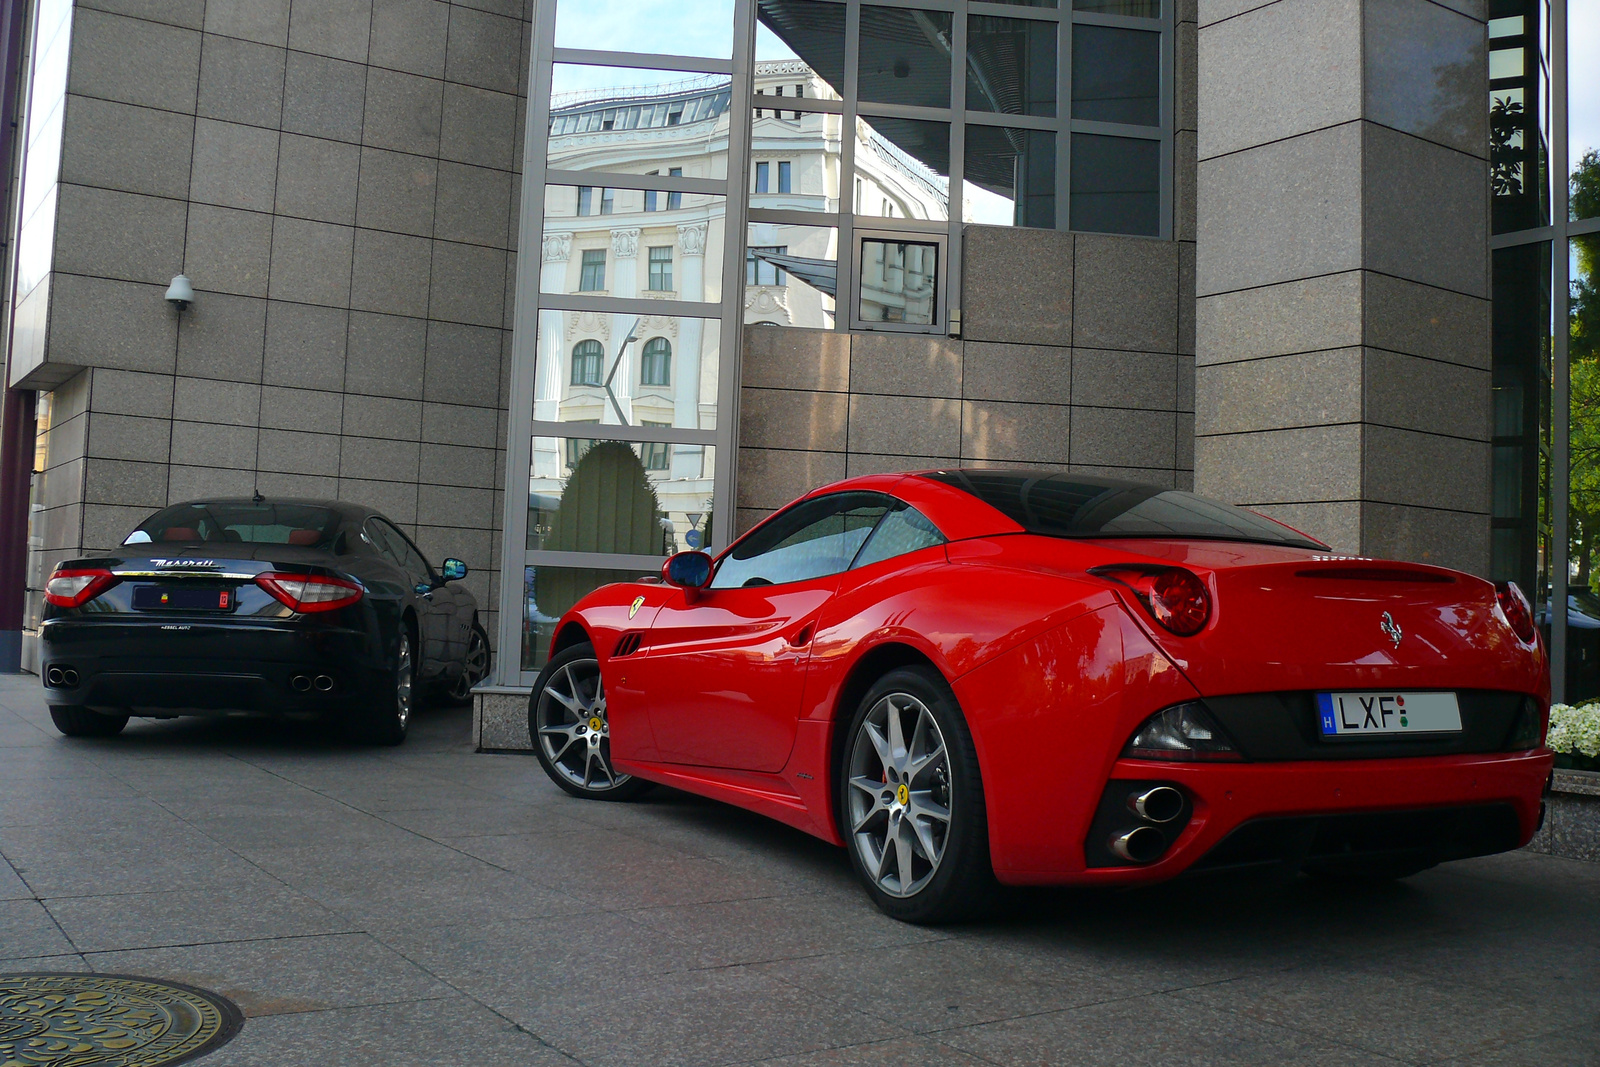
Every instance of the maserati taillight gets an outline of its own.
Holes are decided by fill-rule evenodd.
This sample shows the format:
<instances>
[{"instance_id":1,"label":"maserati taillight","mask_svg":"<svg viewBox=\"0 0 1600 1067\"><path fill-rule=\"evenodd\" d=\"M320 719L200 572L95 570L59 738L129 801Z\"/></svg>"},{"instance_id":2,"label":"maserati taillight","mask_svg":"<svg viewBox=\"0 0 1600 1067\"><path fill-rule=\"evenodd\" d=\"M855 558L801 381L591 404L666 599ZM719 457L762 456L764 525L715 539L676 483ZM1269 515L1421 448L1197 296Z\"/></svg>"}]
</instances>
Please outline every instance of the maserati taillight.
<instances>
[{"instance_id":1,"label":"maserati taillight","mask_svg":"<svg viewBox=\"0 0 1600 1067\"><path fill-rule=\"evenodd\" d=\"M1118 582L1131 590L1156 622L1171 633L1181 636L1191 636L1203 629L1209 618L1211 607L1210 594L1204 582L1194 573L1179 567L1131 564L1096 567L1090 573Z\"/></svg>"},{"instance_id":2,"label":"maserati taillight","mask_svg":"<svg viewBox=\"0 0 1600 1067\"><path fill-rule=\"evenodd\" d=\"M45 600L53 606L65 608L77 608L97 597L120 582L120 578L108 570L101 568L87 569L57 569L47 583L45 593Z\"/></svg>"},{"instance_id":3,"label":"maserati taillight","mask_svg":"<svg viewBox=\"0 0 1600 1067\"><path fill-rule=\"evenodd\" d=\"M346 580L317 575L271 572L256 576L255 582L279 601L295 611L305 613L330 611L356 603L364 596L362 587Z\"/></svg>"},{"instance_id":4,"label":"maserati taillight","mask_svg":"<svg viewBox=\"0 0 1600 1067\"><path fill-rule=\"evenodd\" d=\"M1520 640L1530 644L1534 643L1536 635L1531 608L1525 596L1515 582L1507 581L1496 584L1497 601L1509 624Z\"/></svg>"}]
</instances>

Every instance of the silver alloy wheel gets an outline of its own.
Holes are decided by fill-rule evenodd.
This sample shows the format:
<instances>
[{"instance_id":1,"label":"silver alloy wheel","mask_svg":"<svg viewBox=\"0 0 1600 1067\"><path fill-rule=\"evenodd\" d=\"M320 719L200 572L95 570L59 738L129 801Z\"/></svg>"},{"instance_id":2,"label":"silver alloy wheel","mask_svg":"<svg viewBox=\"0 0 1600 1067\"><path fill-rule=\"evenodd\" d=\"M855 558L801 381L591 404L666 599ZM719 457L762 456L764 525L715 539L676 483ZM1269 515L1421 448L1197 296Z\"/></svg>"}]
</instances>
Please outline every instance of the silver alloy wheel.
<instances>
[{"instance_id":1,"label":"silver alloy wheel","mask_svg":"<svg viewBox=\"0 0 1600 1067\"><path fill-rule=\"evenodd\" d=\"M462 701L468 698L473 688L487 675L489 667L489 649L484 633L475 626L472 630L461 674L452 686L449 694L452 699Z\"/></svg>"},{"instance_id":2,"label":"silver alloy wheel","mask_svg":"<svg viewBox=\"0 0 1600 1067\"><path fill-rule=\"evenodd\" d=\"M399 655L396 670L396 714L398 727L402 731L406 730L412 709L413 697L413 672L411 650L408 634L401 633Z\"/></svg>"},{"instance_id":3,"label":"silver alloy wheel","mask_svg":"<svg viewBox=\"0 0 1600 1067\"><path fill-rule=\"evenodd\" d=\"M849 768L848 810L853 848L879 889L892 897L911 897L927 885L939 868L949 836L952 805L948 759L943 736L930 709L916 697L900 691L883 696L866 714L854 739Z\"/></svg>"},{"instance_id":4,"label":"silver alloy wheel","mask_svg":"<svg viewBox=\"0 0 1600 1067\"><path fill-rule=\"evenodd\" d=\"M539 742L549 763L568 781L585 790L609 790L630 781L631 776L616 773L610 764L609 733L605 699L598 661L592 658L580 658L564 663L548 680L539 695L535 715Z\"/></svg>"}]
</instances>

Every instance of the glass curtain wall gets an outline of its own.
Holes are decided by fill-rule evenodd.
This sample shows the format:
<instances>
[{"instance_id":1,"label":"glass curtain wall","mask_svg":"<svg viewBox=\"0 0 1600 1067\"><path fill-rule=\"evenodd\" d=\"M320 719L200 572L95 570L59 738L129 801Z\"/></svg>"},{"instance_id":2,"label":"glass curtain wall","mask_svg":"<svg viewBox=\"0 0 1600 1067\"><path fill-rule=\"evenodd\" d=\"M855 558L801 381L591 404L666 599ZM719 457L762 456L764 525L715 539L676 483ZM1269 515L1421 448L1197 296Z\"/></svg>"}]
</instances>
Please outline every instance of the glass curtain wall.
<instances>
[{"instance_id":1,"label":"glass curtain wall","mask_svg":"<svg viewBox=\"0 0 1600 1067\"><path fill-rule=\"evenodd\" d=\"M754 79L744 321L754 325L958 334L960 234L965 222L1170 237L1172 4L1161 0L1031 0L1028 4L946 0L759 0Z\"/></svg>"},{"instance_id":2,"label":"glass curtain wall","mask_svg":"<svg viewBox=\"0 0 1600 1067\"><path fill-rule=\"evenodd\" d=\"M528 685L547 658L554 623L579 598L602 583L657 574L666 555L688 548L715 548L728 540L732 472L717 459L728 456L740 318L724 308L742 289L746 198L740 193L748 157L749 115L731 103L751 96L753 0L699 0L691 17L666 0L539 0L535 16L522 201L510 414L500 681Z\"/></svg>"},{"instance_id":3,"label":"glass curtain wall","mask_svg":"<svg viewBox=\"0 0 1600 1067\"><path fill-rule=\"evenodd\" d=\"M1591 59L1600 52L1600 0L1491 0L1489 7L1493 329L1492 577L1517 581L1535 599L1552 651L1554 697L1571 703L1600 696L1600 339L1600 262L1600 74Z\"/></svg>"}]
</instances>

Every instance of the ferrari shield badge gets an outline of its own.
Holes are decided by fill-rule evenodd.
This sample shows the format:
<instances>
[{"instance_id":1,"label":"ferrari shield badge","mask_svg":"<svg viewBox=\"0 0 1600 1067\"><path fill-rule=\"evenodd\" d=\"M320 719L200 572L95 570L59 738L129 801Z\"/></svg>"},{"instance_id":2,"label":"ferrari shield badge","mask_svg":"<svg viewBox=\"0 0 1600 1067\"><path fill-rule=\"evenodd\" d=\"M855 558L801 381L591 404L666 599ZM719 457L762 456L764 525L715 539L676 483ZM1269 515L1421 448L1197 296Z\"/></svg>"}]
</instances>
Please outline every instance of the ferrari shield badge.
<instances>
[{"instance_id":1,"label":"ferrari shield badge","mask_svg":"<svg viewBox=\"0 0 1600 1067\"><path fill-rule=\"evenodd\" d=\"M634 618L642 606L645 599L642 595L635 598L630 607L629 616L630 620Z\"/></svg>"}]
</instances>

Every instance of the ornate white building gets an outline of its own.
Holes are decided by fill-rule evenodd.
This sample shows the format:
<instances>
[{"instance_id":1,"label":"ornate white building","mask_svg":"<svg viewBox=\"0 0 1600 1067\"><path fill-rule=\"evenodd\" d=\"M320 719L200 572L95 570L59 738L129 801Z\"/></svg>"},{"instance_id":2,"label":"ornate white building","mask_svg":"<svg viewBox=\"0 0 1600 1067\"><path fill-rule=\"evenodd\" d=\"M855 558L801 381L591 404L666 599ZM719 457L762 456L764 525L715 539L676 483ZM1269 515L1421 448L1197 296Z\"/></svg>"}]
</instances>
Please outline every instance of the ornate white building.
<instances>
[{"instance_id":1,"label":"ornate white building","mask_svg":"<svg viewBox=\"0 0 1600 1067\"><path fill-rule=\"evenodd\" d=\"M831 276L838 253L837 228L830 224L841 207L842 116L785 110L783 99L838 97L807 65L794 60L758 64L754 82L760 95L774 97L774 109L759 109L753 124L751 207L818 214L818 225L753 223L746 238L745 322L832 329L836 310ZM534 422L704 429L715 428L719 338L714 322L696 318L548 310L541 314ZM726 235L724 197L704 194L552 184L547 187L541 292L701 302L721 301L722 278L705 262L720 263ZM726 78L706 77L652 87L559 94L552 102L548 165L553 172L596 171L695 178L726 177L730 90ZM859 214L943 220L948 212L948 183L862 122L855 124L856 179L848 194ZM687 546L710 509L713 458L707 446L640 442L635 447L663 506L668 550ZM534 439L530 531L540 530L539 513L553 506L567 476L589 442L551 436Z\"/></svg>"}]
</instances>

